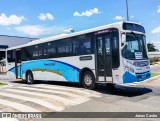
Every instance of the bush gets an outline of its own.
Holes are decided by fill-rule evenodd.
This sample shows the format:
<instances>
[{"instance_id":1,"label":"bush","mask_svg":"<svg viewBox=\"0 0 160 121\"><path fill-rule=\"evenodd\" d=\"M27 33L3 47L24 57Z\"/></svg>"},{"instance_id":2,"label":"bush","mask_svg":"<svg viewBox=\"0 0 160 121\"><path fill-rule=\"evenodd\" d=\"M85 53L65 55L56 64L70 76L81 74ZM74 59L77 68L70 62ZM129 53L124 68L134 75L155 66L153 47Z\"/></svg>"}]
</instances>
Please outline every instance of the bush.
<instances>
[{"instance_id":1,"label":"bush","mask_svg":"<svg viewBox=\"0 0 160 121\"><path fill-rule=\"evenodd\" d=\"M0 86L6 85L8 84L4 83L0 82Z\"/></svg>"}]
</instances>

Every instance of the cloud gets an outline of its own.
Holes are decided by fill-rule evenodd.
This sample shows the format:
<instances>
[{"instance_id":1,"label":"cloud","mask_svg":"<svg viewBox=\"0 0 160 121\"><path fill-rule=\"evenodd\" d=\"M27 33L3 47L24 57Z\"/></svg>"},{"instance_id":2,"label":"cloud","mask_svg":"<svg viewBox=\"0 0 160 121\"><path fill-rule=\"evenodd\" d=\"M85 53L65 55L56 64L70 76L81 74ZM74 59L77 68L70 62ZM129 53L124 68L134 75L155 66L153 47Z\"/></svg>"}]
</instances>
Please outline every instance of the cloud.
<instances>
[{"instance_id":1,"label":"cloud","mask_svg":"<svg viewBox=\"0 0 160 121\"><path fill-rule=\"evenodd\" d=\"M130 18L134 18L133 14L131 17L130 15Z\"/></svg>"},{"instance_id":2,"label":"cloud","mask_svg":"<svg viewBox=\"0 0 160 121\"><path fill-rule=\"evenodd\" d=\"M151 33L156 34L156 33L160 33L160 26L156 28L151 31Z\"/></svg>"},{"instance_id":3,"label":"cloud","mask_svg":"<svg viewBox=\"0 0 160 121\"><path fill-rule=\"evenodd\" d=\"M41 13L38 17L39 19L44 21L47 20L54 20L54 16L50 13Z\"/></svg>"},{"instance_id":4,"label":"cloud","mask_svg":"<svg viewBox=\"0 0 160 121\"><path fill-rule=\"evenodd\" d=\"M160 13L160 6L158 6L157 12Z\"/></svg>"},{"instance_id":5,"label":"cloud","mask_svg":"<svg viewBox=\"0 0 160 121\"><path fill-rule=\"evenodd\" d=\"M69 33L71 29L74 30L71 28L67 29L63 27L56 27L58 26L49 27L38 25L27 25L25 26L20 26L15 28L15 30L16 30L21 33L31 36L35 36L46 35L53 35L65 33Z\"/></svg>"},{"instance_id":6,"label":"cloud","mask_svg":"<svg viewBox=\"0 0 160 121\"><path fill-rule=\"evenodd\" d=\"M18 25L22 23L25 19L25 17L23 16L18 16L14 15L14 14L7 17L6 14L2 13L0 16L0 25L6 26L11 25Z\"/></svg>"},{"instance_id":7,"label":"cloud","mask_svg":"<svg viewBox=\"0 0 160 121\"><path fill-rule=\"evenodd\" d=\"M125 17L120 16L116 16L112 19L120 21L125 19Z\"/></svg>"},{"instance_id":8,"label":"cloud","mask_svg":"<svg viewBox=\"0 0 160 121\"><path fill-rule=\"evenodd\" d=\"M32 26L30 25L26 25L28 26L24 26L16 27L15 30L18 30L16 31L21 32L28 35L35 36L41 35L44 31L45 30L41 27L36 25Z\"/></svg>"},{"instance_id":9,"label":"cloud","mask_svg":"<svg viewBox=\"0 0 160 121\"><path fill-rule=\"evenodd\" d=\"M89 17L93 15L94 14L100 14L100 12L98 8L93 8L95 9L86 10L85 12L79 13L78 11L74 12L74 16L85 16Z\"/></svg>"}]
</instances>

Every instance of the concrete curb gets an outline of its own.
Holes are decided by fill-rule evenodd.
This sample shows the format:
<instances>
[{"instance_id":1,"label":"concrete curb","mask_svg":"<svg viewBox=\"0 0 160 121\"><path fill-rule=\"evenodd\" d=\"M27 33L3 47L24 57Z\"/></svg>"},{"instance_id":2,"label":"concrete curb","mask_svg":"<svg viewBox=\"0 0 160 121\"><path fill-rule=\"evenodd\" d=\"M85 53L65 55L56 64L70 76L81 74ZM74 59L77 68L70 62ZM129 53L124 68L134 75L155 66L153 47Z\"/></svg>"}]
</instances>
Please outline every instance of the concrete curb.
<instances>
[{"instance_id":1,"label":"concrete curb","mask_svg":"<svg viewBox=\"0 0 160 121\"><path fill-rule=\"evenodd\" d=\"M153 77L145 80L143 81L131 83L126 84L122 84L122 85L127 86L134 86L138 85L142 83L147 83L158 79L159 77L160 79L160 75Z\"/></svg>"},{"instance_id":2,"label":"concrete curb","mask_svg":"<svg viewBox=\"0 0 160 121\"><path fill-rule=\"evenodd\" d=\"M160 78L160 75L153 77L145 80L141 82L143 83L150 82L154 80L158 80L156 79Z\"/></svg>"}]
</instances>

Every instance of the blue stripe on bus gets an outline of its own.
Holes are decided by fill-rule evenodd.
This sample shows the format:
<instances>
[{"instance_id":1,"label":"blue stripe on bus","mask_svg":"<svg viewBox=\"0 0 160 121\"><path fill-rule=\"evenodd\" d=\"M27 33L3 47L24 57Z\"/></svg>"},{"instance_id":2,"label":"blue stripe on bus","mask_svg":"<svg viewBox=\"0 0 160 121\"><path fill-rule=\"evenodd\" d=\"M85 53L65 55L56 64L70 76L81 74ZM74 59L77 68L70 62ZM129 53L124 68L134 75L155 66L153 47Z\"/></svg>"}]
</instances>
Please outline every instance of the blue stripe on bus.
<instances>
[{"instance_id":1,"label":"blue stripe on bus","mask_svg":"<svg viewBox=\"0 0 160 121\"><path fill-rule=\"evenodd\" d=\"M38 69L43 69L52 71L57 72L57 74L61 73L61 74L67 81L74 82L79 82L79 78L78 74L80 73L80 69L79 68L67 63L55 60L35 60L37 61L32 61L24 63L23 63L17 67L20 68L21 65L23 71L22 74L25 74L27 70L32 70L30 71ZM9 70L9 71L15 74L15 67L14 67ZM54 64L55 61L55 66ZM20 76L19 74L18 76Z\"/></svg>"},{"instance_id":2,"label":"blue stripe on bus","mask_svg":"<svg viewBox=\"0 0 160 121\"><path fill-rule=\"evenodd\" d=\"M67 63L61 61L53 60L47 60L50 61L57 62L67 65L80 72L80 69L77 67Z\"/></svg>"}]
</instances>

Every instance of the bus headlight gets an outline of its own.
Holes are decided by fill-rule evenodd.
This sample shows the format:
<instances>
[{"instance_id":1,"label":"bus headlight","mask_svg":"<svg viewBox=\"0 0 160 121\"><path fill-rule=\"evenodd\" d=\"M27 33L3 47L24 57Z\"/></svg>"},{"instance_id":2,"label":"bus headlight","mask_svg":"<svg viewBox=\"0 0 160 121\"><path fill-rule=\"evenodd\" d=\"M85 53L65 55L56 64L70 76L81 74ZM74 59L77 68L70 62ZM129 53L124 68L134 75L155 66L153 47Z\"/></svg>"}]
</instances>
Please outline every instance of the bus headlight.
<instances>
[{"instance_id":1,"label":"bus headlight","mask_svg":"<svg viewBox=\"0 0 160 121\"><path fill-rule=\"evenodd\" d=\"M126 70L131 72L134 73L134 69L130 67L126 67Z\"/></svg>"},{"instance_id":2,"label":"bus headlight","mask_svg":"<svg viewBox=\"0 0 160 121\"><path fill-rule=\"evenodd\" d=\"M147 69L151 70L150 69L149 65L148 67L145 68Z\"/></svg>"}]
</instances>

